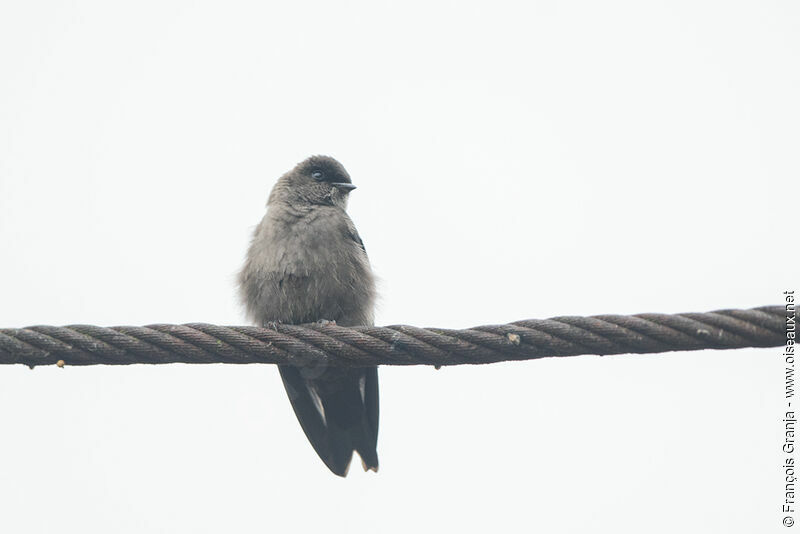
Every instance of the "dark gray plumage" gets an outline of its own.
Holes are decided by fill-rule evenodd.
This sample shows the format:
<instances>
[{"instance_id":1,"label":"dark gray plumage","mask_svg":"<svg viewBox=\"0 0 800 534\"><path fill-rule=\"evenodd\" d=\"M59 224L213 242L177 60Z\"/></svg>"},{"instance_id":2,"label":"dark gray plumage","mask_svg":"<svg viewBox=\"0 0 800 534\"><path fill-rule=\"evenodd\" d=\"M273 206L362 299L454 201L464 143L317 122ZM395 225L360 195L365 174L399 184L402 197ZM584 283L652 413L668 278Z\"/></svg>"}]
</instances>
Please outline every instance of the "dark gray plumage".
<instances>
[{"instance_id":1,"label":"dark gray plumage","mask_svg":"<svg viewBox=\"0 0 800 534\"><path fill-rule=\"evenodd\" d=\"M354 187L348 174L339 162L327 156L313 156L300 163L278 180L269 196L266 214L256 229L243 267L239 275L239 288L248 316L262 326L275 322L298 324L328 320L343 326L372 325L375 294L375 283L363 243L345 210L349 193ZM279 370L296 415L307 437L322 460L337 475L346 476L354 449L361 457L364 468L377 471L378 395L377 367L363 368L307 368L281 365Z\"/></svg>"}]
</instances>

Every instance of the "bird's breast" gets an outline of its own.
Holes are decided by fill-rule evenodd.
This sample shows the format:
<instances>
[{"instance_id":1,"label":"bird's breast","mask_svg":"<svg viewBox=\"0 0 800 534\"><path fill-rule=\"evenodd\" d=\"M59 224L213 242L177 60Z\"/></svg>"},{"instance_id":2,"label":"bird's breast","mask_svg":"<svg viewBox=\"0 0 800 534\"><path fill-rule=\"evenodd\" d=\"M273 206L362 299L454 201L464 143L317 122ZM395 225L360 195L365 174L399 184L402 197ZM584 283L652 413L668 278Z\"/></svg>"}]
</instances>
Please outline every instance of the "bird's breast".
<instances>
[{"instance_id":1,"label":"bird's breast","mask_svg":"<svg viewBox=\"0 0 800 534\"><path fill-rule=\"evenodd\" d=\"M314 322L321 319L334 320L341 324L371 324L374 295L374 282L366 255L348 232L347 220L332 213L323 212L289 220L276 220L265 217L248 254L249 272L249 283L245 289L253 298L246 301L255 303L254 309L248 310L258 322L278 321L290 323Z\"/></svg>"}]
</instances>

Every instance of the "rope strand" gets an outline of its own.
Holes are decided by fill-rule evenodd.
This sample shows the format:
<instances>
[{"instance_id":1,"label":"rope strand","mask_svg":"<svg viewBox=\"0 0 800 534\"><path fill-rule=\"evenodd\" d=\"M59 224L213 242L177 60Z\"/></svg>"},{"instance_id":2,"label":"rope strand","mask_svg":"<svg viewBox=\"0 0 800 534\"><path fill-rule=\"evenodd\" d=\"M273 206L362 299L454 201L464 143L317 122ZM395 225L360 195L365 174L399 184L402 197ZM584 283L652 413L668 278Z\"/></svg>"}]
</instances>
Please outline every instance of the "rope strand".
<instances>
[{"instance_id":1,"label":"rope strand","mask_svg":"<svg viewBox=\"0 0 800 534\"><path fill-rule=\"evenodd\" d=\"M776 346L785 344L787 311L781 306L766 306L747 310L723 310L705 313L570 316L539 320L525 320L503 325L489 325L460 330L395 325L386 327L344 327L329 323L299 325L277 324L270 328L246 326L221 326L202 323L107 327L89 325L53 326L34 326L16 329L0 329L0 364L51 365L113 365L183 363L266 363L302 366L443 365L474 364L591 354L599 355Z\"/></svg>"}]
</instances>

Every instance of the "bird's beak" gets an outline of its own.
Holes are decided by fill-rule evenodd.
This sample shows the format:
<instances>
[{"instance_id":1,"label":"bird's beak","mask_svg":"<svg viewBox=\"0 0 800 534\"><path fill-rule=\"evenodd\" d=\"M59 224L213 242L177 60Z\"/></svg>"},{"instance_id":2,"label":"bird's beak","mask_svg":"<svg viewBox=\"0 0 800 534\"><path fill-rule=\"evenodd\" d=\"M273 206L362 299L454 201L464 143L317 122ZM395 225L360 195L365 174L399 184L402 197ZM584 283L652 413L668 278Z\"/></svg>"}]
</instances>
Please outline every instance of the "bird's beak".
<instances>
[{"instance_id":1,"label":"bird's beak","mask_svg":"<svg viewBox=\"0 0 800 534\"><path fill-rule=\"evenodd\" d=\"M331 185L337 188L338 189L348 192L353 190L357 187L351 183L332 183Z\"/></svg>"}]
</instances>

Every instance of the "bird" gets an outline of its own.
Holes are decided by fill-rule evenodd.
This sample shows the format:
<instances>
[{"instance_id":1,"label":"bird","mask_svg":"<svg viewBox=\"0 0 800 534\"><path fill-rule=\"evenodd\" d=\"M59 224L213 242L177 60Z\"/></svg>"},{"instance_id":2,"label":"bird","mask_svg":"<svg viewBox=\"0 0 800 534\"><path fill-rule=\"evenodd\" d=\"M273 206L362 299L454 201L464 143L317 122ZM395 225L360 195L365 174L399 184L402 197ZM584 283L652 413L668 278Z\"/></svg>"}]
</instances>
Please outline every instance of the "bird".
<instances>
[{"instance_id":1,"label":"bird","mask_svg":"<svg viewBox=\"0 0 800 534\"><path fill-rule=\"evenodd\" d=\"M356 187L342 164L330 156L317 155L307 158L279 178L269 194L266 213L255 229L238 279L239 292L248 319L266 328L281 323L294 324L330 322L340 326L373 325L376 283L364 245L346 210L350 192ZM379 416L378 367L304 367L278 365L283 384L300 425L317 454L333 473L342 477L347 475L354 451L360 456L364 470L378 471L377 441Z\"/></svg>"}]
</instances>

